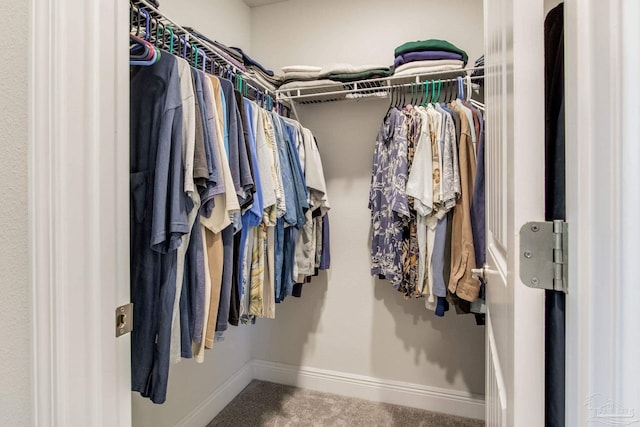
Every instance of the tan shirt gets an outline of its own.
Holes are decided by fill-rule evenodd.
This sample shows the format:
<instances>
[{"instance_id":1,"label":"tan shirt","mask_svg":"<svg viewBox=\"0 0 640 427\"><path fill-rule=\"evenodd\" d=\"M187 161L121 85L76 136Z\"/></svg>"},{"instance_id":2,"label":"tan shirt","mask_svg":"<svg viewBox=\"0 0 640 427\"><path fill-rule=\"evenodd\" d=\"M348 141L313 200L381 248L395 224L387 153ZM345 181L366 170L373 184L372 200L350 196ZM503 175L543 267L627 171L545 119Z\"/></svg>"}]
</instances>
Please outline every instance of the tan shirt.
<instances>
[{"instance_id":1,"label":"tan shirt","mask_svg":"<svg viewBox=\"0 0 640 427\"><path fill-rule=\"evenodd\" d=\"M461 200L456 205L453 211L451 255L451 274L448 289L462 299L469 301L475 301L479 295L480 285L479 280L472 277L471 270L476 267L471 222L470 208L476 169L475 156L472 138L473 131L468 119L461 108L456 105L452 107L461 114L461 135L459 145L459 156L461 192Z\"/></svg>"}]
</instances>

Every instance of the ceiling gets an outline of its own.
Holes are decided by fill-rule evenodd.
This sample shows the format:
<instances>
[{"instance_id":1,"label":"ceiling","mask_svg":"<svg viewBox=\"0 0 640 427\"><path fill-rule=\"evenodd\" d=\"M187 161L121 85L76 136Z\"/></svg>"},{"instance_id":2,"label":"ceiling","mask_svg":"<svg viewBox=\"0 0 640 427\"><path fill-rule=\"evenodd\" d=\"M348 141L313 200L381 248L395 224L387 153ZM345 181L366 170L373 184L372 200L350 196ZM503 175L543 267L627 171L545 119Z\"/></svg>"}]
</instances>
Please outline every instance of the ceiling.
<instances>
[{"instance_id":1,"label":"ceiling","mask_svg":"<svg viewBox=\"0 0 640 427\"><path fill-rule=\"evenodd\" d=\"M278 3L287 0L243 0L243 1L247 6L251 7L255 7L262 6L270 4Z\"/></svg>"}]
</instances>

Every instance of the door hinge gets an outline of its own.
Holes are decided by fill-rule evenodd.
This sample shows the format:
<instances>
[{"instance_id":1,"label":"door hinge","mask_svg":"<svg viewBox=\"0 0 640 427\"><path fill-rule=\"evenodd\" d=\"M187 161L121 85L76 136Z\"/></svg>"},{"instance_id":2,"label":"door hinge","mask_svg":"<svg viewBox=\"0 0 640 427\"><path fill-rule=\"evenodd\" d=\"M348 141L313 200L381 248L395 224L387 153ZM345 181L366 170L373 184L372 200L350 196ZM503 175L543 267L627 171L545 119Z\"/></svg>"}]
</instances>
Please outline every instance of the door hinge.
<instances>
[{"instance_id":1,"label":"door hinge","mask_svg":"<svg viewBox=\"0 0 640 427\"><path fill-rule=\"evenodd\" d=\"M130 333L133 329L133 303L130 303L116 308L115 316L116 328L116 338L126 334Z\"/></svg>"},{"instance_id":2,"label":"door hinge","mask_svg":"<svg viewBox=\"0 0 640 427\"><path fill-rule=\"evenodd\" d=\"M524 224L520 230L520 277L524 284L530 287L540 289L561 291L567 294L567 276L568 270L567 266L568 252L568 224L561 220L555 220L551 222L531 222Z\"/></svg>"}]
</instances>

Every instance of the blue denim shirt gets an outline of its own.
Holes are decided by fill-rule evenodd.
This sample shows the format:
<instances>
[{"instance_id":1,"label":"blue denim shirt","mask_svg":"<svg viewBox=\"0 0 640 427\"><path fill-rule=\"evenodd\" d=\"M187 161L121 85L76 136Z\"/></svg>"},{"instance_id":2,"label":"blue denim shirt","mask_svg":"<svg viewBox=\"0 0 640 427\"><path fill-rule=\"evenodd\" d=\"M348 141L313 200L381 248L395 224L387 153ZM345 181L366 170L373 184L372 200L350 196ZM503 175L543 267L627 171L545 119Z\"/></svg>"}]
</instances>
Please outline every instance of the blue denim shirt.
<instances>
[{"instance_id":1,"label":"blue denim shirt","mask_svg":"<svg viewBox=\"0 0 640 427\"><path fill-rule=\"evenodd\" d=\"M296 198L296 215L297 219L295 224L296 228L301 229L306 222L305 213L309 208L307 188L296 145L298 132L294 126L286 122L280 117L283 128L287 130L284 135L287 145L294 184L294 190Z\"/></svg>"},{"instance_id":2,"label":"blue denim shirt","mask_svg":"<svg viewBox=\"0 0 640 427\"><path fill-rule=\"evenodd\" d=\"M284 219L289 225L297 225L297 213L296 203L297 199L294 186L295 184L289 156L289 150L285 139L283 126L282 122L277 114L272 113L277 148L280 164L285 197L286 209Z\"/></svg>"}]
</instances>

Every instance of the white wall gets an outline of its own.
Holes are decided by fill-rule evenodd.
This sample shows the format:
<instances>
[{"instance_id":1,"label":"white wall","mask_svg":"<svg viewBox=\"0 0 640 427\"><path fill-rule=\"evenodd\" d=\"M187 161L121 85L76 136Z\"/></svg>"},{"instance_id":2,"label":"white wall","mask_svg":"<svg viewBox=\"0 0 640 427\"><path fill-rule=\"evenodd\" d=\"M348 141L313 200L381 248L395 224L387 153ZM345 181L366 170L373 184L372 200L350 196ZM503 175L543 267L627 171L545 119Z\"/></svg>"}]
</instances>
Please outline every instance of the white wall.
<instances>
[{"instance_id":1,"label":"white wall","mask_svg":"<svg viewBox=\"0 0 640 427\"><path fill-rule=\"evenodd\" d=\"M224 342L216 343L213 349L206 352L205 363L201 365L192 360L184 360L180 363L171 367L167 399L164 405L155 405L133 392L133 427L164 427L174 426L207 399L226 381L251 360L251 340L252 328L243 326L239 328L231 327ZM160 0L160 11L181 26L193 26L208 37L226 44L246 48L250 43L250 9L241 0L190 0L187 5L182 0Z\"/></svg>"},{"instance_id":2,"label":"white wall","mask_svg":"<svg viewBox=\"0 0 640 427\"><path fill-rule=\"evenodd\" d=\"M0 204L0 228L3 234L0 243L0 287L2 294L0 301L0 341L2 345L0 349L0 425L24 426L31 424L31 360L30 356L31 318L30 284L28 242L28 120L27 116L28 48L28 2L21 0L5 0L0 3L0 22L3 29L15 35L11 48L4 53L4 65L0 67L0 133L0 193L2 197Z\"/></svg>"},{"instance_id":3,"label":"white wall","mask_svg":"<svg viewBox=\"0 0 640 427\"><path fill-rule=\"evenodd\" d=\"M250 327L242 326L238 328L232 327L225 336L225 341L215 344L213 350L207 350L204 364L199 364L192 360L184 360L178 364L171 367L166 403L157 405L135 393L132 403L133 419L132 427L171 427L176 425L205 401L232 376L251 360L251 347L252 343Z\"/></svg>"},{"instance_id":4,"label":"white wall","mask_svg":"<svg viewBox=\"0 0 640 427\"><path fill-rule=\"evenodd\" d=\"M367 204L372 156L376 134L389 104L386 100L364 100L299 107L300 119L318 138L332 203L331 218L332 270L305 286L302 299L289 299L278 306L276 320L258 322L253 357L269 361L306 366L476 393L484 395L484 328L476 326L472 316L459 316L450 311L442 320L426 310L420 301L407 301L386 282L372 279L369 270L369 214ZM300 0L285 2L252 9L252 52L256 58L273 67L296 63L321 65L331 62L391 64L395 47L406 41L431 38L447 39L467 51L471 62L483 52L482 2L477 0L388 2L363 0L344 2L337 0L316 1Z\"/></svg>"},{"instance_id":5,"label":"white wall","mask_svg":"<svg viewBox=\"0 0 640 427\"><path fill-rule=\"evenodd\" d=\"M400 2L391 2L383 0L352 0L348 1L332 0L291 0L252 9L251 22L251 50L255 58L267 66L277 69L282 66L295 64L318 65L335 62L358 64L380 63L386 65L392 64L394 48L405 42L433 38L445 39L467 51L471 65L483 52L483 2L479 0L404 0Z\"/></svg>"},{"instance_id":6,"label":"white wall","mask_svg":"<svg viewBox=\"0 0 640 427\"><path fill-rule=\"evenodd\" d=\"M251 19L251 10L242 0L160 0L160 11L179 25L193 27L209 38L229 46L239 47L244 50L249 48L251 41L250 33Z\"/></svg>"}]
</instances>

